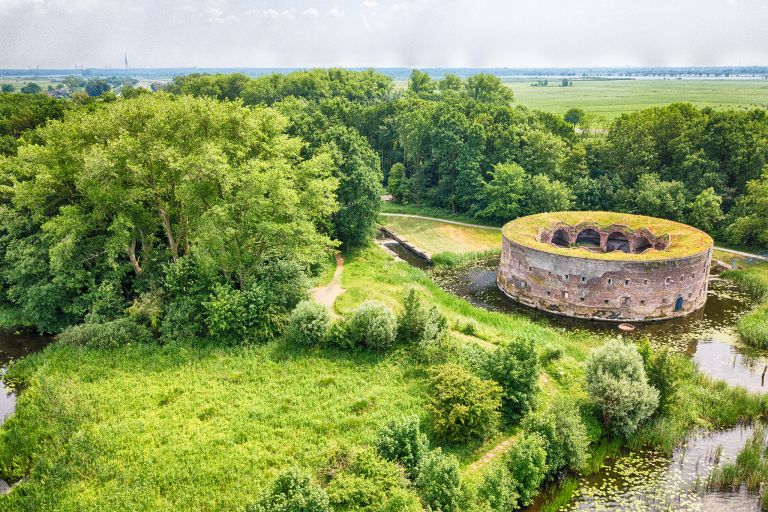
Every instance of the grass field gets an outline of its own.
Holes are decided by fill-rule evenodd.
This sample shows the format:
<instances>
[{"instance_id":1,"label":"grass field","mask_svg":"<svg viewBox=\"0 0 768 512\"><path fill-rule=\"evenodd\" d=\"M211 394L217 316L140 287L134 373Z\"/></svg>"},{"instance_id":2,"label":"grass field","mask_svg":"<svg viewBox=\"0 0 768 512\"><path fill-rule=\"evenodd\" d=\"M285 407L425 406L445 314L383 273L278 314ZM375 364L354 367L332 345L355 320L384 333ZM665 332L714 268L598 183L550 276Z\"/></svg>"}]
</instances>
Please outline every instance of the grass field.
<instances>
[{"instance_id":1,"label":"grass field","mask_svg":"<svg viewBox=\"0 0 768 512\"><path fill-rule=\"evenodd\" d=\"M383 225L395 233L404 237L412 244L434 256L441 253L451 253L455 254L476 253L501 249L501 235L499 229L461 226L448 223L423 219L404 217L381 216L380 221Z\"/></svg>"},{"instance_id":2,"label":"grass field","mask_svg":"<svg viewBox=\"0 0 768 512\"><path fill-rule=\"evenodd\" d=\"M602 124L598 122L596 127L602 127L623 113L632 112L647 108L662 106L677 102L688 102L700 107L727 108L746 108L758 106L768 107L768 80L578 80L574 80L571 87L559 87L559 81L551 80L547 87L533 87L529 85L535 80L507 82L514 92L516 103L535 109L561 114L574 107L581 108L603 120Z\"/></svg>"}]
</instances>

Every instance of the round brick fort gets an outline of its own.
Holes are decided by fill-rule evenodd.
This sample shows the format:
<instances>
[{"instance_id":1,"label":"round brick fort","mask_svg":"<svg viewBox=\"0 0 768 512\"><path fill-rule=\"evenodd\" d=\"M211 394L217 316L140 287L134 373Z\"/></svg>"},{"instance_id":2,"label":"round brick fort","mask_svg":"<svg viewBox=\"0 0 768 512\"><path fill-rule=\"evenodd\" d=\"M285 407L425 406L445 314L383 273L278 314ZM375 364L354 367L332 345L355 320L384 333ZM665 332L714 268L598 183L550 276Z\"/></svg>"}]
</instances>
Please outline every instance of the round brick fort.
<instances>
[{"instance_id":1,"label":"round brick fort","mask_svg":"<svg viewBox=\"0 0 768 512\"><path fill-rule=\"evenodd\" d=\"M502 230L502 250L497 279L498 286L505 295L525 305L565 316L614 321L648 321L684 316L702 307L706 300L713 241L709 235L693 227L667 220L650 217L610 212L553 212L519 218L505 225Z\"/></svg>"}]
</instances>

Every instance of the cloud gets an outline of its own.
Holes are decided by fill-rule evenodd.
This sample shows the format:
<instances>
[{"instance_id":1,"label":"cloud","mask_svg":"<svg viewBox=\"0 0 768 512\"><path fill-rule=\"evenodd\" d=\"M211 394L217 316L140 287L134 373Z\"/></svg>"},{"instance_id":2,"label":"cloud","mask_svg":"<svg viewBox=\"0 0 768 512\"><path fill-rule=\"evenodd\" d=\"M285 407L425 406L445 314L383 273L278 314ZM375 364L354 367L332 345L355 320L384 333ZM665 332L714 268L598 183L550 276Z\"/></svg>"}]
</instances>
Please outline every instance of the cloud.
<instances>
[{"instance_id":1,"label":"cloud","mask_svg":"<svg viewBox=\"0 0 768 512\"><path fill-rule=\"evenodd\" d=\"M336 6L332 7L327 13L327 16L332 17L340 17L344 15L344 12Z\"/></svg>"},{"instance_id":2,"label":"cloud","mask_svg":"<svg viewBox=\"0 0 768 512\"><path fill-rule=\"evenodd\" d=\"M269 8L271 9L256 10L252 10L247 12L247 14L260 18L264 19L277 20L281 19L286 20L291 20L295 18L296 13L296 9L292 8L280 10Z\"/></svg>"},{"instance_id":3,"label":"cloud","mask_svg":"<svg viewBox=\"0 0 768 512\"><path fill-rule=\"evenodd\" d=\"M319 12L316 8L307 8L301 12L302 16L309 18L315 18L319 17L320 13Z\"/></svg>"},{"instance_id":4,"label":"cloud","mask_svg":"<svg viewBox=\"0 0 768 512\"><path fill-rule=\"evenodd\" d=\"M369 8L373 8L377 6L378 4L378 2L374 0L364 0L362 3L363 6Z\"/></svg>"}]
</instances>

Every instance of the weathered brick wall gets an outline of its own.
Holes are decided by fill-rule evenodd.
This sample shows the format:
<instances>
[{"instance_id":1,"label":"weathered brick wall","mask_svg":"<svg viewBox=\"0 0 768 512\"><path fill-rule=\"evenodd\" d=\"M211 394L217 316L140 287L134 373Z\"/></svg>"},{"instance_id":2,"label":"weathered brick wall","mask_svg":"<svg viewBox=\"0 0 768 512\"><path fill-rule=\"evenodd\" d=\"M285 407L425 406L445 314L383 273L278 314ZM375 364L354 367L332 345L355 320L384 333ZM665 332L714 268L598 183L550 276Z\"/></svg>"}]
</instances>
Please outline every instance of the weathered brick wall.
<instances>
[{"instance_id":1,"label":"weathered brick wall","mask_svg":"<svg viewBox=\"0 0 768 512\"><path fill-rule=\"evenodd\" d=\"M623 321L655 320L686 315L702 307L706 301L708 277L711 257L711 246L692 256L669 260L633 260L629 253L625 261L605 260L558 254L522 246L502 237L502 251L497 280L498 287L509 297L530 306L568 316Z\"/></svg>"}]
</instances>

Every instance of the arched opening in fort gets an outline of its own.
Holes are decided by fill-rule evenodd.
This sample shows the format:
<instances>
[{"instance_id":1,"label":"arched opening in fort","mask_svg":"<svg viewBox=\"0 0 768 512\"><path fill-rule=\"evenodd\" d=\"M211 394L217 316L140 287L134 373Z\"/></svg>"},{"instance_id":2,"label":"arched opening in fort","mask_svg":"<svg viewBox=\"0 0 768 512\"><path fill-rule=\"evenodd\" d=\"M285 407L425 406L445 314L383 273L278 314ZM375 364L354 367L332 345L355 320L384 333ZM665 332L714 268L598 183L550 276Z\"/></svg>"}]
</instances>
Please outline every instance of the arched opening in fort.
<instances>
[{"instance_id":1,"label":"arched opening in fort","mask_svg":"<svg viewBox=\"0 0 768 512\"><path fill-rule=\"evenodd\" d=\"M620 250L626 253L630 253L630 245L626 235L623 233L617 231L611 233L608 237L606 245L606 251L608 252Z\"/></svg>"},{"instance_id":2,"label":"arched opening in fort","mask_svg":"<svg viewBox=\"0 0 768 512\"><path fill-rule=\"evenodd\" d=\"M568 234L565 230L560 229L555 231L552 237L551 243L557 246L562 247L568 247L570 242Z\"/></svg>"},{"instance_id":3,"label":"arched opening in fort","mask_svg":"<svg viewBox=\"0 0 768 512\"><path fill-rule=\"evenodd\" d=\"M684 300L682 296L678 296L674 304L674 312L678 312L682 310L683 306Z\"/></svg>"},{"instance_id":4,"label":"arched opening in fort","mask_svg":"<svg viewBox=\"0 0 768 512\"><path fill-rule=\"evenodd\" d=\"M577 236L576 240L576 244L578 247L593 248L599 248L601 240L600 239L600 234L596 230L592 229L583 229Z\"/></svg>"},{"instance_id":5,"label":"arched opening in fort","mask_svg":"<svg viewBox=\"0 0 768 512\"><path fill-rule=\"evenodd\" d=\"M650 249L652 246L650 242L647 238L643 236L639 236L636 240L634 253L641 253L648 249Z\"/></svg>"}]
</instances>

